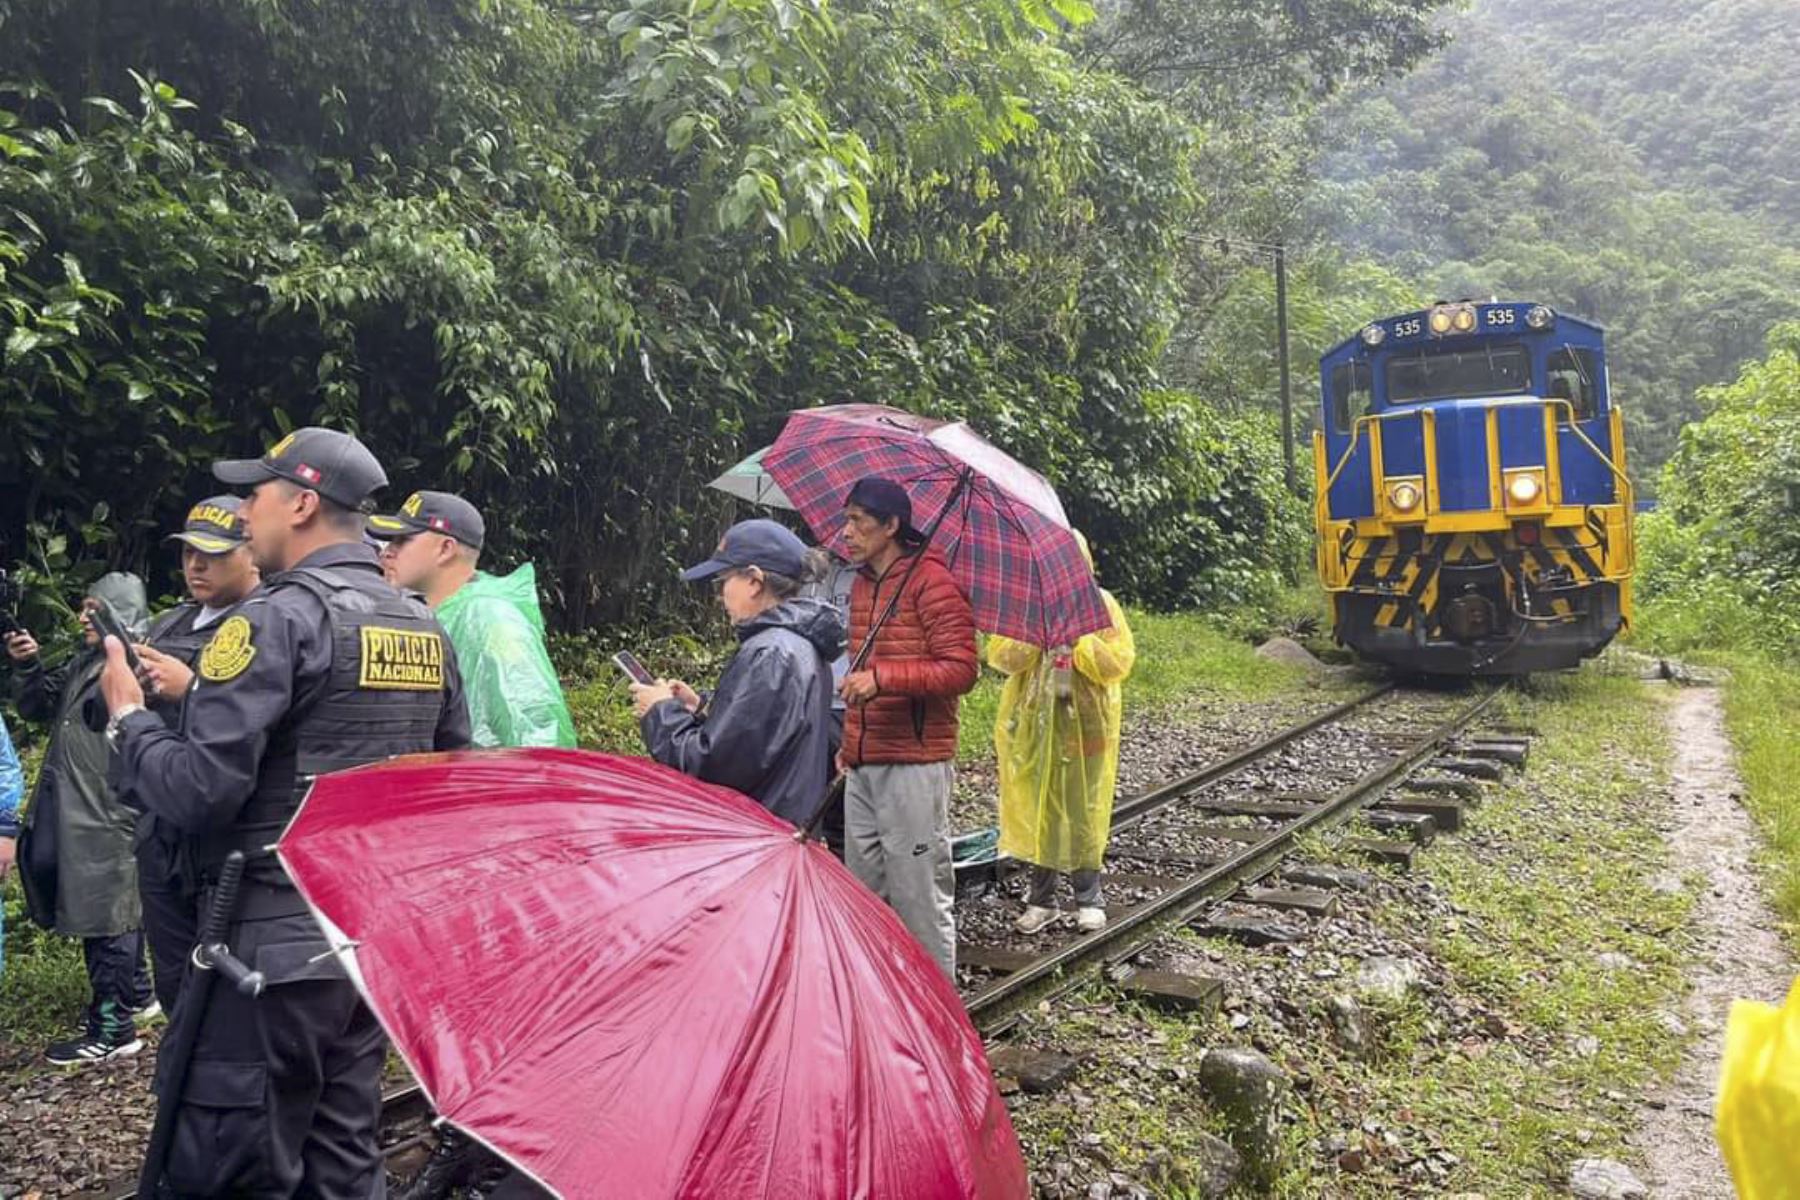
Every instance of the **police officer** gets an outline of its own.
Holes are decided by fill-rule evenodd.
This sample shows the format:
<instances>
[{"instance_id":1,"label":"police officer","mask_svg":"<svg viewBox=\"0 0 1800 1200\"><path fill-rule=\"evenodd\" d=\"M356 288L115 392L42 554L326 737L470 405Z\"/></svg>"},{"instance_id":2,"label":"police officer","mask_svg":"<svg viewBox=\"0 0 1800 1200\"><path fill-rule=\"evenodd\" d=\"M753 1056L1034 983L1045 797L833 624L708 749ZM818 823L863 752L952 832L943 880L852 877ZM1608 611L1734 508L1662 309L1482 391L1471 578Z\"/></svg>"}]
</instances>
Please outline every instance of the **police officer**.
<instances>
[{"instance_id":1,"label":"police officer","mask_svg":"<svg viewBox=\"0 0 1800 1200\"><path fill-rule=\"evenodd\" d=\"M190 508L182 529L167 538L182 543L182 568L189 599L157 617L139 649L149 706L173 729L180 730L182 707L200 652L219 622L257 587L261 578L245 540L236 496L222 495L204 499ZM147 811L139 819L135 848L145 933L150 946L156 996L164 1011L173 1014L186 963L198 935L197 881L186 864L182 837L173 826Z\"/></svg>"},{"instance_id":2,"label":"police officer","mask_svg":"<svg viewBox=\"0 0 1800 1200\"><path fill-rule=\"evenodd\" d=\"M260 459L215 463L214 473L223 483L251 489L238 511L265 586L220 622L200 654L180 733L143 709L144 695L119 646L109 639L102 684L125 785L152 812L187 835L203 887L213 881L231 850L251 858L228 940L237 955L267 977L267 990L254 1000L228 988L213 988L203 1015L185 1003L174 1019L198 1023L183 1094L169 1095L165 1073L159 1103L178 1106L172 1148L162 1170L161 1189L176 1196L315 1196L359 1200L386 1192L377 1134L385 1037L268 847L296 812L309 777L409 752L465 747L469 739L468 717L453 653L428 609L388 587L362 537L363 509L386 475L368 449L344 433L309 427L282 439Z\"/></svg>"}]
</instances>

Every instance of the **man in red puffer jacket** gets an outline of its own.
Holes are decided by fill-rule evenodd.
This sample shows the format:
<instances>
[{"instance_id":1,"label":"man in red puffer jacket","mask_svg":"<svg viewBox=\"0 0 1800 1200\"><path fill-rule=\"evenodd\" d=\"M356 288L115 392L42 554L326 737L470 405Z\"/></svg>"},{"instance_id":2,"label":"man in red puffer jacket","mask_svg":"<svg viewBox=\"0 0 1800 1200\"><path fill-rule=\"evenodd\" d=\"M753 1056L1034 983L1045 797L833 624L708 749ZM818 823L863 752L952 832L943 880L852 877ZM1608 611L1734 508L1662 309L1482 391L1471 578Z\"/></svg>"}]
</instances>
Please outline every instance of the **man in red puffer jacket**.
<instances>
[{"instance_id":1,"label":"man in red puffer jacket","mask_svg":"<svg viewBox=\"0 0 1800 1200\"><path fill-rule=\"evenodd\" d=\"M858 570L850 595L849 650L854 657L898 591L899 604L874 633L874 644L861 669L849 673L839 687L848 704L840 759L847 772L845 809L846 863L861 881L886 900L953 980L955 963L954 884L948 813L958 739L958 698L977 683L979 667L972 610L944 562L911 525L911 503L903 487L886 479L866 478L858 482L846 500L844 538Z\"/></svg>"}]
</instances>

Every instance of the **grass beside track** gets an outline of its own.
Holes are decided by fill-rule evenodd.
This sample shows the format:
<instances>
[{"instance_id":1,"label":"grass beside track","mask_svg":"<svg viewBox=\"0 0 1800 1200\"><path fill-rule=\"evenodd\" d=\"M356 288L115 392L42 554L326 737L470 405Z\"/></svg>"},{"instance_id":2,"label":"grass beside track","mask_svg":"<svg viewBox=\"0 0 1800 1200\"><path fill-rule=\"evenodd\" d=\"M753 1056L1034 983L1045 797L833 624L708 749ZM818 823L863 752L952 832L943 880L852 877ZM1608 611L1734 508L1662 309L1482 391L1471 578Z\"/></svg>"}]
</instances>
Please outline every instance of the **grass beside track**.
<instances>
[{"instance_id":1,"label":"grass beside track","mask_svg":"<svg viewBox=\"0 0 1800 1200\"><path fill-rule=\"evenodd\" d=\"M1763 861L1768 874L1770 899L1782 921L1790 944L1800 945L1800 769L1800 666L1744 655L1733 655L1722 660L1732 674L1724 686L1727 729L1738 752L1737 764L1745 791L1745 802L1761 833Z\"/></svg>"},{"instance_id":2,"label":"grass beside track","mask_svg":"<svg viewBox=\"0 0 1800 1200\"><path fill-rule=\"evenodd\" d=\"M1446 1039L1442 1008L1414 998L1383 1012L1382 1053L1360 1071L1368 1107L1451 1151L1456 1161L1441 1188L1527 1196L1560 1191L1571 1159L1632 1156L1623 1139L1635 1127L1639 1095L1678 1063L1683 1043L1668 1023L1684 989L1683 964L1692 943L1685 923L1699 879L1672 893L1655 887L1670 859L1658 825L1665 815L1667 748L1661 709L1638 682L1584 674L1541 681L1517 706L1522 718L1540 727L1530 771L1480 807L1461 842L1424 855L1419 871L1450 900L1456 915L1428 933L1424 946L1444 969L1454 1000L1485 1011L1489 1037ZM1301 1172L1288 1194L1389 1195L1396 1180ZM1411 936L1398 909L1382 912L1398 935Z\"/></svg>"},{"instance_id":3,"label":"grass beside track","mask_svg":"<svg viewBox=\"0 0 1800 1200\"><path fill-rule=\"evenodd\" d=\"M1250 949L1193 938L1190 970L1222 975L1237 1002L1208 1021L1190 1021L1135 1008L1104 989L1090 990L1080 1011L1041 1018L1043 1042L1092 1059L1064 1093L1015 1100L1015 1117L1036 1169L1081 1183L1116 1170L1157 1196L1199 1197L1220 1126L1194 1082L1207 1048L1253 1046L1277 1062L1292 1080L1285 1165L1253 1193L1297 1198L1561 1194L1570 1160L1591 1155L1630 1158L1622 1136L1634 1126L1641 1091L1677 1063L1683 1044L1667 1024L1682 992L1693 879L1671 892L1653 886L1670 861L1657 825L1665 811L1667 753L1659 706L1638 682L1584 673L1546 682L1508 703L1511 715L1540 729L1529 772L1511 778L1471 813L1471 825L1422 853L1412 876L1397 877L1369 919L1327 927L1299 948ZM1332 995L1347 992L1365 955L1395 954L1426 963L1426 985L1400 1001L1361 1000L1372 1031L1369 1048L1356 1056L1339 1048L1324 1014Z\"/></svg>"}]
</instances>

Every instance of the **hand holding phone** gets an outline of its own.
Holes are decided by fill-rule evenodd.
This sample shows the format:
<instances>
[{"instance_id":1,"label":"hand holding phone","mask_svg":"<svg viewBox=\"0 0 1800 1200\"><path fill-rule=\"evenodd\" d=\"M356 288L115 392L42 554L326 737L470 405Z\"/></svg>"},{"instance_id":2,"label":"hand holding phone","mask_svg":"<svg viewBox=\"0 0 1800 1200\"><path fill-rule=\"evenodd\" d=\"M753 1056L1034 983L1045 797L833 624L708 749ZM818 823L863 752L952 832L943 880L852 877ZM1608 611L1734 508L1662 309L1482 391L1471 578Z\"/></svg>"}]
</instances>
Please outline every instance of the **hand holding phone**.
<instances>
[{"instance_id":1,"label":"hand holding phone","mask_svg":"<svg viewBox=\"0 0 1800 1200\"><path fill-rule=\"evenodd\" d=\"M117 638L124 650L127 663L134 676L142 674L142 665L131 637L106 603L102 600L86 612L98 633L103 647L105 638L109 636Z\"/></svg>"},{"instance_id":2,"label":"hand holding phone","mask_svg":"<svg viewBox=\"0 0 1800 1200\"><path fill-rule=\"evenodd\" d=\"M612 656L612 662L634 683L646 686L655 683L655 678L630 651L619 651Z\"/></svg>"}]
</instances>

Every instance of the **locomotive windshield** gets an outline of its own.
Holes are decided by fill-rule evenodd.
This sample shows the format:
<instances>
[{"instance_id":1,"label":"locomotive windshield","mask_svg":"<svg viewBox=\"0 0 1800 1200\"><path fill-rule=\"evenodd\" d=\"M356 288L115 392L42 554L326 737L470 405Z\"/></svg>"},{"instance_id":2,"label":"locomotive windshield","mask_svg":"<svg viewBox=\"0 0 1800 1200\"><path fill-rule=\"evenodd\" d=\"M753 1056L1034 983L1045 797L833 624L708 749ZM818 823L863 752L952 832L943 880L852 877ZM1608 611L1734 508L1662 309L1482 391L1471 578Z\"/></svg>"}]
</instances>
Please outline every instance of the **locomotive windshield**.
<instances>
[{"instance_id":1,"label":"locomotive windshield","mask_svg":"<svg viewBox=\"0 0 1800 1200\"><path fill-rule=\"evenodd\" d=\"M1514 344L1422 348L1393 357L1386 366L1387 398L1389 404L1403 404L1423 401L1522 394L1531 390L1531 359L1524 345Z\"/></svg>"}]
</instances>

